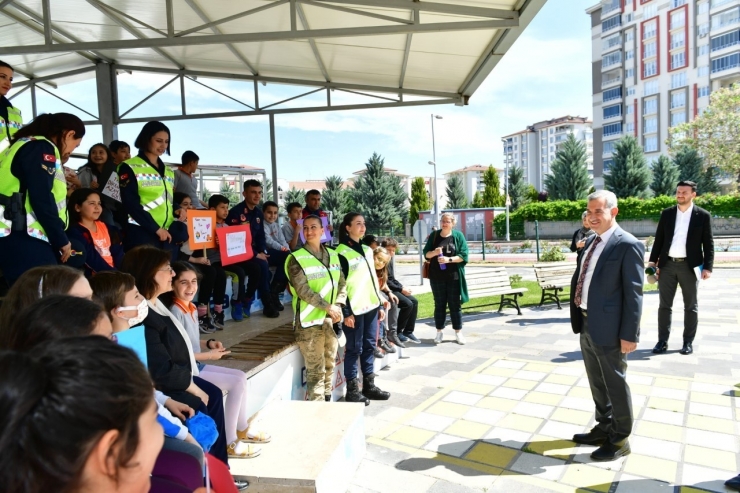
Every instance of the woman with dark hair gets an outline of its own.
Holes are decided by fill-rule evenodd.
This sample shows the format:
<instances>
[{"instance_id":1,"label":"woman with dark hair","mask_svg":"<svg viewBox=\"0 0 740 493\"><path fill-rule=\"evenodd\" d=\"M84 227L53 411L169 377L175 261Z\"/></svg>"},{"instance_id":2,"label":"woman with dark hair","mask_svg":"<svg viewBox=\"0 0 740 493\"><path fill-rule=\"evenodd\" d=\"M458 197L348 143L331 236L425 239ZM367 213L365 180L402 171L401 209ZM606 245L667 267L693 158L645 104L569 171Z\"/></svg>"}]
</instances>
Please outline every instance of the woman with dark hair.
<instances>
[{"instance_id":1,"label":"woman with dark hair","mask_svg":"<svg viewBox=\"0 0 740 493\"><path fill-rule=\"evenodd\" d=\"M350 402L362 402L369 406L369 400L387 400L391 394L382 390L374 384L374 354L376 347L376 337L379 321L385 320L385 309L391 306L388 302L383 303L375 270L372 249L360 243L366 231L364 216L350 211L344 218L340 226L340 244L336 249L346 281L347 301L343 308L345 333L347 341L344 364L345 376L347 383L347 393L345 399ZM358 357L363 377L362 392L359 389L358 366Z\"/></svg>"},{"instance_id":2,"label":"woman with dark hair","mask_svg":"<svg viewBox=\"0 0 740 493\"><path fill-rule=\"evenodd\" d=\"M112 225L109 229L105 222L99 220L104 209L101 200L101 194L89 188L75 190L70 197L68 205L69 219L69 228L66 233L71 240L77 240L85 246L85 273L88 278L98 272L116 269L120 267L124 254L117 230Z\"/></svg>"},{"instance_id":3,"label":"woman with dark hair","mask_svg":"<svg viewBox=\"0 0 740 493\"><path fill-rule=\"evenodd\" d=\"M44 342L71 336L98 335L110 339L113 334L110 318L98 303L82 298L65 295L51 295L43 298L24 309L17 317L14 323L9 327L3 328L4 336L0 349L27 352Z\"/></svg>"},{"instance_id":4,"label":"woman with dark hair","mask_svg":"<svg viewBox=\"0 0 740 493\"><path fill-rule=\"evenodd\" d=\"M25 272L11 288L3 300L0 310L0 347L5 334L5 330L11 326L19 313L27 307L31 305L41 298L51 295L60 294L90 299L93 294L88 281L84 276L82 271L65 266L56 265L33 268Z\"/></svg>"},{"instance_id":5,"label":"woman with dark hair","mask_svg":"<svg viewBox=\"0 0 740 493\"><path fill-rule=\"evenodd\" d=\"M66 200L67 186L62 166L80 143L85 133L84 123L77 117L67 113L41 114L13 135L10 148L3 152L0 158L0 249L3 253L0 257L0 266L8 283L12 285L24 271L36 266L57 264L59 259L64 264L72 253L71 245L65 233L67 222Z\"/></svg>"},{"instance_id":6,"label":"woman with dark hair","mask_svg":"<svg viewBox=\"0 0 740 493\"><path fill-rule=\"evenodd\" d=\"M101 215L101 220L107 224L112 226L116 225L114 215L121 203L109 194L103 193L112 175L116 174L116 166L113 162L113 155L107 146L102 143L97 143L90 148L87 163L77 170L77 176L80 182L81 188L89 188L97 191L100 195L103 206L103 211ZM118 183L116 178L111 184L114 191L118 189ZM118 228L122 227L119 223Z\"/></svg>"},{"instance_id":7,"label":"woman with dark hair","mask_svg":"<svg viewBox=\"0 0 740 493\"><path fill-rule=\"evenodd\" d=\"M6 97L12 87L14 72L13 67L0 59L0 153L10 145L10 139L23 125L21 113L19 109L14 107Z\"/></svg>"},{"instance_id":8,"label":"woman with dark hair","mask_svg":"<svg viewBox=\"0 0 740 493\"><path fill-rule=\"evenodd\" d=\"M173 197L174 171L166 166L160 158L165 154L170 155L170 132L167 126L157 121L150 121L144 125L134 144L139 151L137 155L121 163L118 168L121 195L124 208L128 215L128 222L126 229L125 245L127 250L139 245L150 245L170 251L175 261L177 253L176 244L183 241L179 228L175 239L169 229L175 220L173 209ZM174 223L181 229L183 223Z\"/></svg>"},{"instance_id":9,"label":"woman with dark hair","mask_svg":"<svg viewBox=\"0 0 740 493\"><path fill-rule=\"evenodd\" d=\"M32 353L0 352L0 451L0 482L4 491L29 493L62 492L84 492L141 493L149 490L151 473L163 442L162 428L157 422L157 408L153 397L151 380L145 368L132 351L103 338L87 336L65 338L44 344Z\"/></svg>"},{"instance_id":10,"label":"woman with dark hair","mask_svg":"<svg viewBox=\"0 0 740 493\"><path fill-rule=\"evenodd\" d=\"M189 337L184 327L158 298L162 295L171 291L174 272L170 264L170 252L147 245L142 245L126 253L120 270L134 276L138 291L147 299L148 313L144 321L148 366L156 387L166 395L210 416L215 421L219 435L211 450L212 454L227 464L227 449L225 429L223 394L219 388L199 377L199 371Z\"/></svg>"},{"instance_id":11,"label":"woman with dark hair","mask_svg":"<svg viewBox=\"0 0 740 493\"><path fill-rule=\"evenodd\" d=\"M596 233L590 229L590 225L587 219L587 213L585 210L582 214L582 227L575 231L572 240L570 248L571 252L575 252L580 253L584 247L585 243L588 238Z\"/></svg>"}]
</instances>

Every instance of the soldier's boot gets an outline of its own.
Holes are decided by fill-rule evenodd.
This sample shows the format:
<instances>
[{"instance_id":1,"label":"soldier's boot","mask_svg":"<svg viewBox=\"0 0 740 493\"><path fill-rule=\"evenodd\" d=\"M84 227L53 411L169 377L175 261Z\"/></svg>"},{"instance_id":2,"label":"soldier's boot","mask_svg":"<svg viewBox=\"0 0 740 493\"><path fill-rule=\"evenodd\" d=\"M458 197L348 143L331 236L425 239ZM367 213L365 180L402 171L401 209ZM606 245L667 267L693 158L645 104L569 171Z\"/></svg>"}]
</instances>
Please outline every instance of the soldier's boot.
<instances>
[{"instance_id":1,"label":"soldier's boot","mask_svg":"<svg viewBox=\"0 0 740 493\"><path fill-rule=\"evenodd\" d=\"M359 379L355 378L347 381L347 391L345 397L345 402L363 402L367 407L370 403L369 399L362 394L359 389Z\"/></svg>"},{"instance_id":2,"label":"soldier's boot","mask_svg":"<svg viewBox=\"0 0 740 493\"><path fill-rule=\"evenodd\" d=\"M375 375L372 373L364 375L363 381L363 385L362 394L369 399L374 400L388 400L391 394L389 392L383 391L374 384Z\"/></svg>"},{"instance_id":3,"label":"soldier's boot","mask_svg":"<svg viewBox=\"0 0 740 493\"><path fill-rule=\"evenodd\" d=\"M389 344L388 340L384 338L379 340L379 347L388 353L395 353L396 351L394 347L390 344Z\"/></svg>"},{"instance_id":4,"label":"soldier's boot","mask_svg":"<svg viewBox=\"0 0 740 493\"><path fill-rule=\"evenodd\" d=\"M388 330L388 341L399 347L403 348L407 348L406 347L401 340L398 338L397 331L393 329L389 329L391 330Z\"/></svg>"}]
</instances>

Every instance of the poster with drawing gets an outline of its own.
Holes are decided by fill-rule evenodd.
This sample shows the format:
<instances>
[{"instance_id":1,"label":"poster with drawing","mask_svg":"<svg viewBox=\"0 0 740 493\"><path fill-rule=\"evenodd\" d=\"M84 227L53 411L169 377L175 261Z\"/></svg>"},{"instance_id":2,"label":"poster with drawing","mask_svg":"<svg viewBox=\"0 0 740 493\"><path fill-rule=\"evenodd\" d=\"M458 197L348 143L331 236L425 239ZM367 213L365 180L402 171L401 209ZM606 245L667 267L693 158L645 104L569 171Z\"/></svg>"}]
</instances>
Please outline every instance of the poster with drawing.
<instances>
[{"instance_id":1,"label":"poster with drawing","mask_svg":"<svg viewBox=\"0 0 740 493\"><path fill-rule=\"evenodd\" d=\"M101 193L106 196L110 197L118 202L122 202L121 195L120 196L119 178L117 173L112 173Z\"/></svg>"},{"instance_id":2,"label":"poster with drawing","mask_svg":"<svg viewBox=\"0 0 740 493\"><path fill-rule=\"evenodd\" d=\"M189 247L193 251L206 248L216 248L216 240L214 232L216 224L216 212L213 210L187 210L187 219L189 239L188 243Z\"/></svg>"}]
</instances>

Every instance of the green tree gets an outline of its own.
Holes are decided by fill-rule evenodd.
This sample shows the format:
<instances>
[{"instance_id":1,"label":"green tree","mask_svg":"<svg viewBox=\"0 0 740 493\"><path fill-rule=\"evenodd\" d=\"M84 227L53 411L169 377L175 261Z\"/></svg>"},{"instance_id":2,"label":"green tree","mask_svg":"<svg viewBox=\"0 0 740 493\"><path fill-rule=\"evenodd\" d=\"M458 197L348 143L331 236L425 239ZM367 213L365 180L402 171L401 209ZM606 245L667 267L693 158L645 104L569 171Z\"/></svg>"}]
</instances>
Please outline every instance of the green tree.
<instances>
[{"instance_id":1,"label":"green tree","mask_svg":"<svg viewBox=\"0 0 740 493\"><path fill-rule=\"evenodd\" d=\"M692 181L696 183L700 181L703 171L703 160L697 150L688 146L682 146L676 150L673 161L679 171L679 181Z\"/></svg>"},{"instance_id":2,"label":"green tree","mask_svg":"<svg viewBox=\"0 0 740 493\"><path fill-rule=\"evenodd\" d=\"M347 211L347 192L343 187L344 181L341 176L335 175L325 178L325 189L322 194L322 210L332 212L332 224L335 229L338 228L344 215Z\"/></svg>"},{"instance_id":3,"label":"green tree","mask_svg":"<svg viewBox=\"0 0 740 493\"><path fill-rule=\"evenodd\" d=\"M299 203L303 207L305 204L304 198L305 194L304 191L296 189L293 185L290 190L286 191L284 197L284 201L286 205L290 203L295 202Z\"/></svg>"},{"instance_id":4,"label":"green tree","mask_svg":"<svg viewBox=\"0 0 740 493\"><path fill-rule=\"evenodd\" d=\"M472 208L484 208L483 200L481 195L479 191L476 191L473 198L471 205Z\"/></svg>"},{"instance_id":5,"label":"green tree","mask_svg":"<svg viewBox=\"0 0 740 493\"><path fill-rule=\"evenodd\" d=\"M588 173L586 148L584 143L577 140L571 132L557 152L555 159L551 167L551 173L545 177L545 187L552 200L580 200L587 197L591 182Z\"/></svg>"},{"instance_id":6,"label":"green tree","mask_svg":"<svg viewBox=\"0 0 740 493\"><path fill-rule=\"evenodd\" d=\"M262 188L263 192L262 194L262 198L258 206L263 210L264 203L268 201L274 201L273 197L272 182L271 178L266 178L262 184Z\"/></svg>"},{"instance_id":7,"label":"green tree","mask_svg":"<svg viewBox=\"0 0 740 493\"><path fill-rule=\"evenodd\" d=\"M482 199L483 207L502 207L505 203L505 199L501 193L500 179L496 170L491 164L483 175L484 189Z\"/></svg>"},{"instance_id":8,"label":"green tree","mask_svg":"<svg viewBox=\"0 0 740 493\"><path fill-rule=\"evenodd\" d=\"M529 203L536 202L539 200L539 193L535 187L535 186L530 184L527 188L527 195L528 201Z\"/></svg>"},{"instance_id":9,"label":"green tree","mask_svg":"<svg viewBox=\"0 0 740 493\"><path fill-rule=\"evenodd\" d=\"M235 190L234 186L229 183L225 178L221 178L220 183L218 194L225 196L229 201L231 206L235 205L241 201L241 197L239 193ZM207 191L204 195L204 200L206 203L213 194Z\"/></svg>"},{"instance_id":10,"label":"green tree","mask_svg":"<svg viewBox=\"0 0 740 493\"><path fill-rule=\"evenodd\" d=\"M663 195L670 196L675 194L676 186L679 180L679 168L666 156L662 155L653 163L652 168L653 180L650 187L655 197Z\"/></svg>"},{"instance_id":11,"label":"green tree","mask_svg":"<svg viewBox=\"0 0 740 493\"><path fill-rule=\"evenodd\" d=\"M649 187L651 180L651 173L642 150L634 136L625 136L616 143L613 155L613 165L609 168L609 173L604 176L605 188L613 192L619 199L629 197L648 198L650 194Z\"/></svg>"},{"instance_id":12,"label":"green tree","mask_svg":"<svg viewBox=\"0 0 740 493\"><path fill-rule=\"evenodd\" d=\"M508 190L511 201L511 210L513 211L526 204L530 201L529 192L529 187L525 181L524 178L523 168L516 166L512 166L509 168L508 181Z\"/></svg>"},{"instance_id":13,"label":"green tree","mask_svg":"<svg viewBox=\"0 0 740 493\"><path fill-rule=\"evenodd\" d=\"M365 165L367 170L355 180L354 187L350 192L357 209L364 217L369 231L387 229L401 221L401 214L406 214L405 207L398 208L399 195L397 188L401 190L401 194L405 197L398 178L387 173L384 168L384 160L378 153L374 153Z\"/></svg>"},{"instance_id":14,"label":"green tree","mask_svg":"<svg viewBox=\"0 0 740 493\"><path fill-rule=\"evenodd\" d=\"M419 212L422 211L430 210L431 207L429 195L426 190L425 181L423 177L416 177L412 182L411 187L411 191L409 215L409 223L414 224L419 218Z\"/></svg>"},{"instance_id":15,"label":"green tree","mask_svg":"<svg viewBox=\"0 0 740 493\"><path fill-rule=\"evenodd\" d=\"M462 178L457 174L453 174L447 182L446 192L447 198L447 208L452 209L463 209L467 208L468 204L463 185Z\"/></svg>"},{"instance_id":16,"label":"green tree","mask_svg":"<svg viewBox=\"0 0 740 493\"><path fill-rule=\"evenodd\" d=\"M740 85L734 83L732 86L712 92L709 105L706 110L692 121L677 126L670 129L670 135L668 143L672 150L687 146L693 148L704 158L707 165L716 167L728 172L737 177L740 173Z\"/></svg>"},{"instance_id":17,"label":"green tree","mask_svg":"<svg viewBox=\"0 0 740 493\"><path fill-rule=\"evenodd\" d=\"M719 179L721 172L716 166L710 166L702 173L697 185L697 192L699 195L710 194L717 194L721 193L721 188L719 184Z\"/></svg>"}]
</instances>

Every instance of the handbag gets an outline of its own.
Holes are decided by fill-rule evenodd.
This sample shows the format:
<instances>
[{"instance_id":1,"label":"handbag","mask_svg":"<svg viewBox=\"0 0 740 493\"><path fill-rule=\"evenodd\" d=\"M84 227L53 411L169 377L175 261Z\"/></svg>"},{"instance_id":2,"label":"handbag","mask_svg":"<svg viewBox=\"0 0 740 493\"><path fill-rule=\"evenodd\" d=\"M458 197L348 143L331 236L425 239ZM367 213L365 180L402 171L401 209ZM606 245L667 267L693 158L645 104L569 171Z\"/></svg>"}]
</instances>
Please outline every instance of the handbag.
<instances>
[{"instance_id":1,"label":"handbag","mask_svg":"<svg viewBox=\"0 0 740 493\"><path fill-rule=\"evenodd\" d=\"M425 279L429 279L430 260L426 259L425 260L422 267L422 278ZM435 240L436 242L437 231L435 231L434 234L433 245Z\"/></svg>"}]
</instances>

